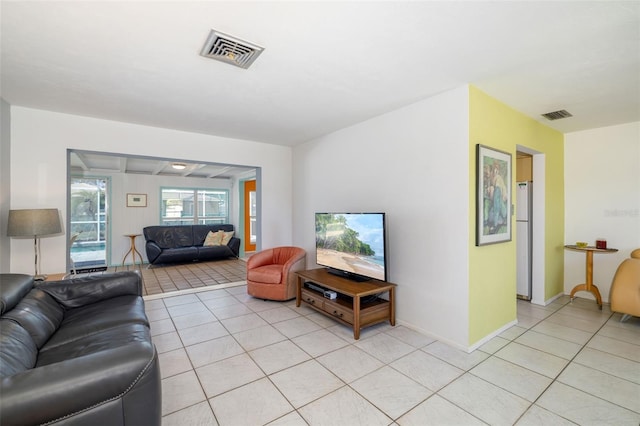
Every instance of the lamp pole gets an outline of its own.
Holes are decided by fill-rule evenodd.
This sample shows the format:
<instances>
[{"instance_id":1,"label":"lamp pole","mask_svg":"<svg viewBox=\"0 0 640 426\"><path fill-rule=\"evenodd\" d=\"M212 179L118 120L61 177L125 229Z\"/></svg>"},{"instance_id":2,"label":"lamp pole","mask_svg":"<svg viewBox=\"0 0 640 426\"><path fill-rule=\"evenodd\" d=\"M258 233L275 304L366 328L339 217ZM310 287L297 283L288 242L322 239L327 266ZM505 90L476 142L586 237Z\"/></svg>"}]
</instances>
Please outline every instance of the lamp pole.
<instances>
[{"instance_id":1,"label":"lamp pole","mask_svg":"<svg viewBox=\"0 0 640 426\"><path fill-rule=\"evenodd\" d=\"M46 276L42 275L39 275L38 270L38 266L39 256L38 258L39 245L38 236L34 234L34 272L35 272L34 276L34 280L37 281L42 281L46 280Z\"/></svg>"}]
</instances>

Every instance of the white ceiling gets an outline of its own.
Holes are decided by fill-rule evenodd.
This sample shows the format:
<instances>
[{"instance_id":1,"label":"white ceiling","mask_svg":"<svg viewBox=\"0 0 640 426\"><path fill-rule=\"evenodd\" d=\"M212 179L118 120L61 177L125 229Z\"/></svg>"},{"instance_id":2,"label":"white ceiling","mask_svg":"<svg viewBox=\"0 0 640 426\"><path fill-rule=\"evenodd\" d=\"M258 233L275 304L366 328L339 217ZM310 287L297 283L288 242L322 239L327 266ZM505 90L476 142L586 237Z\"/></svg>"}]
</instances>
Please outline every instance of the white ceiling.
<instances>
[{"instance_id":1,"label":"white ceiling","mask_svg":"<svg viewBox=\"0 0 640 426\"><path fill-rule=\"evenodd\" d=\"M228 179L237 179L243 177L255 177L255 168L236 165L228 165L203 162L199 163L160 158L78 151L71 151L69 161L69 166L72 173L77 174L85 173L92 174L105 172L180 177ZM184 169L177 169L172 166L175 165L183 165Z\"/></svg>"},{"instance_id":2,"label":"white ceiling","mask_svg":"<svg viewBox=\"0 0 640 426\"><path fill-rule=\"evenodd\" d=\"M298 144L444 91L470 83L525 114L565 133L640 120L640 1L574 1L492 2L432 1L392 2L182 1L168 2L146 1L1 1L1 95L9 104L283 145ZM248 71L198 55L212 28L266 48ZM567 110L575 116L550 123L539 114L562 109Z\"/></svg>"}]
</instances>

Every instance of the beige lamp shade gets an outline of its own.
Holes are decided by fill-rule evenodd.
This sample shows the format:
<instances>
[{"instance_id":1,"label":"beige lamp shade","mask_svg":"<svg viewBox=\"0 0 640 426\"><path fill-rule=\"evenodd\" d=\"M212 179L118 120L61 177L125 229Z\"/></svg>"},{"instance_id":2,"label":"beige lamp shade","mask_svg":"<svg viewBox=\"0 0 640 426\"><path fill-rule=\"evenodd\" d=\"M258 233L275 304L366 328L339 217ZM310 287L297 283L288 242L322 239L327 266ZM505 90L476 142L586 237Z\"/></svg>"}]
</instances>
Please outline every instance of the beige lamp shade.
<instances>
[{"instance_id":1,"label":"beige lamp shade","mask_svg":"<svg viewBox=\"0 0 640 426\"><path fill-rule=\"evenodd\" d=\"M42 236L62 233L61 223L58 209L23 209L21 210L10 210L9 213L7 235L13 237Z\"/></svg>"}]
</instances>

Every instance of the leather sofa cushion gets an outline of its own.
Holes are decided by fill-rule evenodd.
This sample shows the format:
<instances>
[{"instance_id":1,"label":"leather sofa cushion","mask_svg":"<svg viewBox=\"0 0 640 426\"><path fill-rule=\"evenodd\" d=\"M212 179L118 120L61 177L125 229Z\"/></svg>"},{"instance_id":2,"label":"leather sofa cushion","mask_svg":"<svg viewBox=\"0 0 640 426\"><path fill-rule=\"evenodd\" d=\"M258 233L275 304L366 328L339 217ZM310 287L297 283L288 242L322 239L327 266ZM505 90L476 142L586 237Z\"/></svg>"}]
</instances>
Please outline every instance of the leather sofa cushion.
<instances>
[{"instance_id":1,"label":"leather sofa cushion","mask_svg":"<svg viewBox=\"0 0 640 426\"><path fill-rule=\"evenodd\" d=\"M3 316L3 318L11 319L27 330L38 348L42 347L56 331L62 322L64 315L64 310L51 296L41 290L34 288L10 311Z\"/></svg>"},{"instance_id":2,"label":"leather sofa cushion","mask_svg":"<svg viewBox=\"0 0 640 426\"><path fill-rule=\"evenodd\" d=\"M269 284L279 284L282 279L282 265L275 264L273 265L267 265L258 267L247 271L247 279L251 281Z\"/></svg>"},{"instance_id":3,"label":"leather sofa cushion","mask_svg":"<svg viewBox=\"0 0 640 426\"><path fill-rule=\"evenodd\" d=\"M33 288L33 277L25 274L0 274L0 315L10 310Z\"/></svg>"},{"instance_id":4,"label":"leather sofa cushion","mask_svg":"<svg viewBox=\"0 0 640 426\"><path fill-rule=\"evenodd\" d=\"M38 351L35 343L31 337L28 331L13 321L8 319L0 319L0 377L7 377L26 370L33 368L36 362Z\"/></svg>"},{"instance_id":5,"label":"leather sofa cushion","mask_svg":"<svg viewBox=\"0 0 640 426\"><path fill-rule=\"evenodd\" d=\"M74 341L84 337L102 333L106 330L124 324L140 324L150 326L144 312L144 302L140 297L132 296L120 296L97 303L74 309L68 310L58 330L41 350L48 349Z\"/></svg>"},{"instance_id":6,"label":"leather sofa cushion","mask_svg":"<svg viewBox=\"0 0 640 426\"><path fill-rule=\"evenodd\" d=\"M135 342L145 342L150 341L150 333L149 328L142 324L124 324L96 333L80 337L62 344L50 345L46 345L41 349L35 367L39 367L65 361L106 351L116 348L128 345Z\"/></svg>"},{"instance_id":7,"label":"leather sofa cushion","mask_svg":"<svg viewBox=\"0 0 640 426\"><path fill-rule=\"evenodd\" d=\"M228 246L224 245L219 245L217 246L209 246L197 247L197 255L198 259L202 260L213 259L223 257L229 257L235 255L232 251Z\"/></svg>"},{"instance_id":8,"label":"leather sofa cushion","mask_svg":"<svg viewBox=\"0 0 640 426\"><path fill-rule=\"evenodd\" d=\"M193 246L189 247L174 248L164 249L160 255L156 259L153 263L161 263L184 262L191 261L196 259L198 254L198 247Z\"/></svg>"}]
</instances>

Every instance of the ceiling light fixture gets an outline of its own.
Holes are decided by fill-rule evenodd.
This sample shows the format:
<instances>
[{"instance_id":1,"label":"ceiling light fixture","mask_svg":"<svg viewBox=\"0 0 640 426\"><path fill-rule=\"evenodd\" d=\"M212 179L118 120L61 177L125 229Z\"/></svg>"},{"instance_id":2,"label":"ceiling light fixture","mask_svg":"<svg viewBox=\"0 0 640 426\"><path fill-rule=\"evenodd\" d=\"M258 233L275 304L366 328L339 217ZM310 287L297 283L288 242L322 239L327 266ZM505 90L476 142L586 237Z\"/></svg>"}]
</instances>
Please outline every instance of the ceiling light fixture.
<instances>
[{"instance_id":1,"label":"ceiling light fixture","mask_svg":"<svg viewBox=\"0 0 640 426\"><path fill-rule=\"evenodd\" d=\"M182 163L172 163L171 167L174 169L179 170L183 170L187 167L186 164Z\"/></svg>"}]
</instances>

